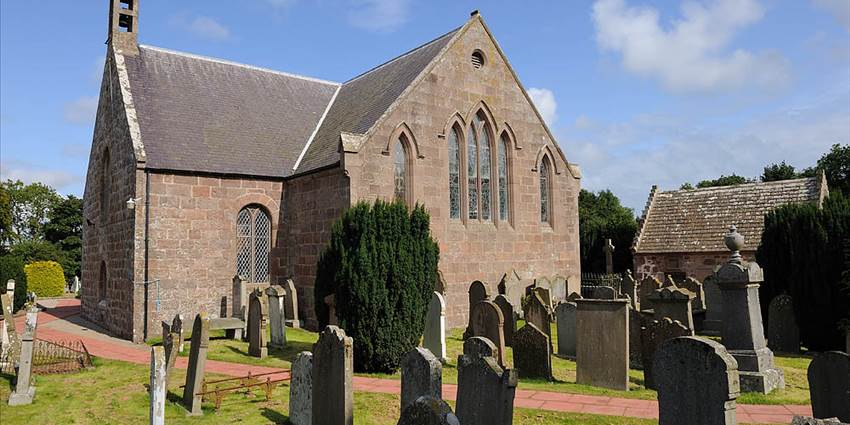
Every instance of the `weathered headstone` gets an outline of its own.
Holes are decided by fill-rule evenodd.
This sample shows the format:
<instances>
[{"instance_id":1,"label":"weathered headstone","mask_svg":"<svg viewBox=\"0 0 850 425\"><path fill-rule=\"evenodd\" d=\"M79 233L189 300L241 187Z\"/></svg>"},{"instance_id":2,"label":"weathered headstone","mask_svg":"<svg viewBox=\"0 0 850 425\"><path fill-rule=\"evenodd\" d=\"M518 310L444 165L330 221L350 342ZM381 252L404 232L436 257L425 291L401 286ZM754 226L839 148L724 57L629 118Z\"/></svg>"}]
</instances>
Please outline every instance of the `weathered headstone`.
<instances>
[{"instance_id":1,"label":"weathered headstone","mask_svg":"<svg viewBox=\"0 0 850 425\"><path fill-rule=\"evenodd\" d=\"M166 358L162 347L151 347L150 376L149 399L150 403L149 416L151 425L164 425L165 421L165 406L167 385L166 372Z\"/></svg>"},{"instance_id":2,"label":"weathered headstone","mask_svg":"<svg viewBox=\"0 0 850 425\"><path fill-rule=\"evenodd\" d=\"M312 415L313 425L353 425L353 388L352 384L353 362L353 343L352 338L346 336L345 332L336 326L327 326L321 333L318 340L313 347L313 360Z\"/></svg>"},{"instance_id":3,"label":"weathered headstone","mask_svg":"<svg viewBox=\"0 0 850 425\"><path fill-rule=\"evenodd\" d=\"M35 393L35 387L32 383L32 375L34 348L38 316L38 311L35 307L27 311L23 332L20 339L21 343L20 354L16 378L16 385L14 390L9 397L8 404L11 406L32 404Z\"/></svg>"},{"instance_id":4,"label":"weathered headstone","mask_svg":"<svg viewBox=\"0 0 850 425\"><path fill-rule=\"evenodd\" d=\"M708 335L719 336L721 332L723 317L722 295L719 287L713 279L713 274L703 280L703 284L705 299L706 311L702 332Z\"/></svg>"},{"instance_id":5,"label":"weathered headstone","mask_svg":"<svg viewBox=\"0 0 850 425\"><path fill-rule=\"evenodd\" d=\"M613 244L611 239L606 239L604 248L603 249L605 254L606 264L606 274L610 275L614 273L613 270L614 269L613 264L613 255L615 248Z\"/></svg>"},{"instance_id":6,"label":"weathered headstone","mask_svg":"<svg viewBox=\"0 0 850 425\"><path fill-rule=\"evenodd\" d=\"M641 280L638 289L638 302L642 311L648 310L653 308L652 302L648 299L656 290L661 288L662 286L661 282L653 276L648 275Z\"/></svg>"},{"instance_id":7,"label":"weathered headstone","mask_svg":"<svg viewBox=\"0 0 850 425\"><path fill-rule=\"evenodd\" d=\"M438 399L442 399L442 363L428 350L417 346L403 357L401 365L401 411L424 395Z\"/></svg>"},{"instance_id":8,"label":"weathered headstone","mask_svg":"<svg viewBox=\"0 0 850 425\"><path fill-rule=\"evenodd\" d=\"M706 309L704 287L702 283L692 277L686 277L685 280L678 284L679 287L687 290L694 294L694 297L691 302L693 312L694 311L701 311Z\"/></svg>"},{"instance_id":9,"label":"weathered headstone","mask_svg":"<svg viewBox=\"0 0 850 425\"><path fill-rule=\"evenodd\" d=\"M589 299L612 300L617 299L617 295L616 291L613 287L605 286L587 286L582 288L583 293L586 292L587 297L585 297Z\"/></svg>"},{"instance_id":10,"label":"weathered headstone","mask_svg":"<svg viewBox=\"0 0 850 425\"><path fill-rule=\"evenodd\" d=\"M657 290L648 298L654 307L654 318L658 320L665 317L669 317L672 320L680 322L688 328L692 330L692 336L694 327L691 306L691 301L694 297L693 293L683 289L672 286L668 286Z\"/></svg>"},{"instance_id":11,"label":"weathered headstone","mask_svg":"<svg viewBox=\"0 0 850 425\"><path fill-rule=\"evenodd\" d=\"M14 299L15 281L12 279L8 279L6 287L6 292L0 295L0 307L2 307L2 312L7 329L6 330L7 334L12 341L17 340L17 335L14 322L13 309Z\"/></svg>"},{"instance_id":12,"label":"weathered headstone","mask_svg":"<svg viewBox=\"0 0 850 425\"><path fill-rule=\"evenodd\" d=\"M476 304L471 312L472 332L472 336L476 336L485 337L493 343L497 350L494 357L500 366L504 366L506 360L504 356L505 352L504 333L504 319L498 306L490 300L483 300Z\"/></svg>"},{"instance_id":13,"label":"weathered headstone","mask_svg":"<svg viewBox=\"0 0 850 425\"><path fill-rule=\"evenodd\" d=\"M496 296L493 302L497 305L501 312L504 320L504 325L503 329L505 346L512 346L513 337L516 330L516 323L517 321L513 306L505 295L500 294Z\"/></svg>"},{"instance_id":14,"label":"weathered headstone","mask_svg":"<svg viewBox=\"0 0 850 425\"><path fill-rule=\"evenodd\" d=\"M435 291L432 295L427 315L423 337L423 346L439 357L440 361L444 362L447 360L446 355L446 307L443 295Z\"/></svg>"},{"instance_id":15,"label":"weathered headstone","mask_svg":"<svg viewBox=\"0 0 850 425\"><path fill-rule=\"evenodd\" d=\"M205 367L207 352L209 345L209 329L210 325L208 316L205 312L201 312L196 317L194 322L192 331L190 351L183 396L183 403L190 415L202 415L201 405L202 396L197 394L202 390L205 371Z\"/></svg>"},{"instance_id":16,"label":"weathered headstone","mask_svg":"<svg viewBox=\"0 0 850 425\"><path fill-rule=\"evenodd\" d=\"M773 352L767 347L764 335L758 289L763 280L763 272L757 263L743 263L739 250L744 246L744 239L733 225L724 237L727 247L733 252L728 262L716 270L713 280L719 285L722 295L724 317L721 336L723 344L738 363L741 390L745 392L758 392L766 394L777 388L784 388L785 384L783 371L775 366Z\"/></svg>"},{"instance_id":17,"label":"weathered headstone","mask_svg":"<svg viewBox=\"0 0 850 425\"><path fill-rule=\"evenodd\" d=\"M558 355L563 357L574 358L576 354L576 304L572 302L565 302L558 305L555 310L558 345L557 343Z\"/></svg>"},{"instance_id":18,"label":"weathered headstone","mask_svg":"<svg viewBox=\"0 0 850 425\"><path fill-rule=\"evenodd\" d=\"M183 325L184 319L182 314L176 314L172 321L171 328L171 332L175 333L178 337L177 342L177 351L182 352L184 348L184 344Z\"/></svg>"},{"instance_id":19,"label":"weathered headstone","mask_svg":"<svg viewBox=\"0 0 850 425\"><path fill-rule=\"evenodd\" d=\"M644 373L644 384L646 388L657 389L655 382L654 365L653 361L658 348L666 341L677 337L688 336L692 336L691 330L686 327L679 321L674 321L666 317L659 320L654 320L645 326L642 333L641 344L639 347L635 347L635 351L639 350L641 356Z\"/></svg>"},{"instance_id":20,"label":"weathered headstone","mask_svg":"<svg viewBox=\"0 0 850 425\"><path fill-rule=\"evenodd\" d=\"M286 296L284 300L284 309L287 325L293 328L300 328L300 323L298 311L298 305L297 290L292 279L287 279L285 282L285 286Z\"/></svg>"},{"instance_id":21,"label":"weathered headstone","mask_svg":"<svg viewBox=\"0 0 850 425\"><path fill-rule=\"evenodd\" d=\"M327 308L328 312L328 324L334 326L339 326L339 321L336 312L336 303L335 294L329 294L323 300Z\"/></svg>"},{"instance_id":22,"label":"weathered headstone","mask_svg":"<svg viewBox=\"0 0 850 425\"><path fill-rule=\"evenodd\" d=\"M646 321L644 314L637 310L630 307L628 308L629 314L629 358L630 368L635 369L644 369L642 354L640 350L642 346L643 330Z\"/></svg>"},{"instance_id":23,"label":"weathered headstone","mask_svg":"<svg viewBox=\"0 0 850 425\"><path fill-rule=\"evenodd\" d=\"M528 323L532 323L545 333L551 340L551 330L549 316L549 312L546 307L544 300L542 300L538 294L533 292L527 299L523 307L525 320Z\"/></svg>"},{"instance_id":24,"label":"weathered headstone","mask_svg":"<svg viewBox=\"0 0 850 425\"><path fill-rule=\"evenodd\" d=\"M514 269L505 274L499 284L498 292L506 296L510 302L518 316L522 314L521 306L522 304L522 299L524 292L524 288L521 277L519 275Z\"/></svg>"},{"instance_id":25,"label":"weathered headstone","mask_svg":"<svg viewBox=\"0 0 850 425\"><path fill-rule=\"evenodd\" d=\"M268 311L270 338L269 345L276 348L283 349L286 345L286 323L284 307L285 297L285 291L282 286L273 285L265 290L269 306Z\"/></svg>"},{"instance_id":26,"label":"weathered headstone","mask_svg":"<svg viewBox=\"0 0 850 425\"><path fill-rule=\"evenodd\" d=\"M459 421L452 411L450 406L444 401L438 398L423 396L417 399L405 408L402 412L397 425L460 425Z\"/></svg>"},{"instance_id":27,"label":"weathered headstone","mask_svg":"<svg viewBox=\"0 0 850 425\"><path fill-rule=\"evenodd\" d=\"M298 354L296 360L292 363L291 374L289 408L289 420L294 425L312 425L312 389L313 353L305 351Z\"/></svg>"},{"instance_id":28,"label":"weathered headstone","mask_svg":"<svg viewBox=\"0 0 850 425\"><path fill-rule=\"evenodd\" d=\"M560 275L556 275L552 277L550 290L553 304L557 304L566 300L568 292L567 280L566 277Z\"/></svg>"},{"instance_id":29,"label":"weathered headstone","mask_svg":"<svg viewBox=\"0 0 850 425\"><path fill-rule=\"evenodd\" d=\"M809 384L811 403L814 417L819 418L837 417L840 421L850 423L850 355L839 351L829 351L816 354L809 366L807 374Z\"/></svg>"},{"instance_id":30,"label":"weathered headstone","mask_svg":"<svg viewBox=\"0 0 850 425\"><path fill-rule=\"evenodd\" d=\"M577 353L576 357L577 369L577 383L625 391L628 390L629 353L628 320L628 301L624 299L616 300L599 300L583 299L577 301L576 327L577 331L576 339Z\"/></svg>"},{"instance_id":31,"label":"weathered headstone","mask_svg":"<svg viewBox=\"0 0 850 425\"><path fill-rule=\"evenodd\" d=\"M788 295L783 294L775 297L769 304L768 317L768 337L767 342L769 348L776 352L793 353L799 352L800 346L800 338L799 329L794 315L792 298Z\"/></svg>"},{"instance_id":32,"label":"weathered headstone","mask_svg":"<svg viewBox=\"0 0 850 425\"><path fill-rule=\"evenodd\" d=\"M820 419L809 417L799 416L795 415L792 420L791 425L846 425L845 423L840 421L836 418Z\"/></svg>"},{"instance_id":33,"label":"weathered headstone","mask_svg":"<svg viewBox=\"0 0 850 425\"><path fill-rule=\"evenodd\" d=\"M497 349L487 338L471 337L464 342L464 353L458 357L458 381L456 411L457 417L462 424L508 425L512 423L514 395L518 381L516 371L503 369L496 361L493 355Z\"/></svg>"},{"instance_id":34,"label":"weathered headstone","mask_svg":"<svg viewBox=\"0 0 850 425\"><path fill-rule=\"evenodd\" d=\"M513 364L520 377L527 378L542 378L550 381L553 379L552 370L551 347L549 337L532 323L528 323L517 331L515 335L513 350Z\"/></svg>"},{"instance_id":35,"label":"weathered headstone","mask_svg":"<svg viewBox=\"0 0 850 425\"><path fill-rule=\"evenodd\" d=\"M469 318L468 325L463 335L464 340L474 335L472 325L472 314L474 306L479 302L490 298L490 291L486 284L480 281L474 281L470 286L468 292L469 307L468 310Z\"/></svg>"},{"instance_id":36,"label":"weathered headstone","mask_svg":"<svg viewBox=\"0 0 850 425\"><path fill-rule=\"evenodd\" d=\"M735 360L722 345L714 341L687 336L672 339L663 343L655 354L653 369L658 390L659 412L659 425L715 425L719 424L736 425L736 400L740 392L738 383L737 364Z\"/></svg>"},{"instance_id":37,"label":"weathered headstone","mask_svg":"<svg viewBox=\"0 0 850 425\"><path fill-rule=\"evenodd\" d=\"M632 275L630 270L627 270L623 275L621 286L621 293L629 298L631 307L635 310L640 311L640 304L637 291L638 287L637 283Z\"/></svg>"},{"instance_id":38,"label":"weathered headstone","mask_svg":"<svg viewBox=\"0 0 850 425\"><path fill-rule=\"evenodd\" d=\"M241 330L234 330L232 333L232 338L244 340L247 340L247 325L248 299L247 284L237 273L232 280L232 296L233 300L232 305L232 316L241 319L246 323L246 327Z\"/></svg>"},{"instance_id":39,"label":"weathered headstone","mask_svg":"<svg viewBox=\"0 0 850 425\"><path fill-rule=\"evenodd\" d=\"M533 289L533 293L538 295L543 302L547 310L550 314L550 316L553 311L553 306L551 297L551 293L549 289L544 287L536 287Z\"/></svg>"},{"instance_id":40,"label":"weathered headstone","mask_svg":"<svg viewBox=\"0 0 850 425\"><path fill-rule=\"evenodd\" d=\"M163 354L165 361L165 367L166 379L170 378L173 374L172 372L178 356L179 338L176 333L170 332L163 338Z\"/></svg>"},{"instance_id":41,"label":"weathered headstone","mask_svg":"<svg viewBox=\"0 0 850 425\"><path fill-rule=\"evenodd\" d=\"M267 342L267 332L268 320L267 299L261 290L257 289L250 294L248 321L248 334L249 344L248 351L249 355L260 358L264 358L268 355Z\"/></svg>"}]
</instances>

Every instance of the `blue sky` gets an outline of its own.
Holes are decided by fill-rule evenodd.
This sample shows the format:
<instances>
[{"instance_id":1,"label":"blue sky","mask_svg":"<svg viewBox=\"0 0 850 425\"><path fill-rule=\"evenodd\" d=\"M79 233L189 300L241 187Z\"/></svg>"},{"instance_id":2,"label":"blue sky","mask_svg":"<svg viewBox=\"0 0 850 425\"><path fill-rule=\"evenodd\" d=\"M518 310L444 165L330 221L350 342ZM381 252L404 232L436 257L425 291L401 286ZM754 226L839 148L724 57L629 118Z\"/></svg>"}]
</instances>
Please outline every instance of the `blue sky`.
<instances>
[{"instance_id":1,"label":"blue sky","mask_svg":"<svg viewBox=\"0 0 850 425\"><path fill-rule=\"evenodd\" d=\"M850 144L850 0L753 0L651 1L643 0L552 1L302 0L183 1L141 0L139 30L140 43L205 55L341 82L464 23L472 9L478 8L551 127L569 161L580 164L584 175L582 186L590 190L611 189L639 214L652 183L672 190L682 184L733 172L755 178L766 164L784 160L800 168L813 164L833 143ZM64 193L82 194L104 55L107 26L107 0L90 1L3 1L0 5L0 177L44 181Z\"/></svg>"}]
</instances>

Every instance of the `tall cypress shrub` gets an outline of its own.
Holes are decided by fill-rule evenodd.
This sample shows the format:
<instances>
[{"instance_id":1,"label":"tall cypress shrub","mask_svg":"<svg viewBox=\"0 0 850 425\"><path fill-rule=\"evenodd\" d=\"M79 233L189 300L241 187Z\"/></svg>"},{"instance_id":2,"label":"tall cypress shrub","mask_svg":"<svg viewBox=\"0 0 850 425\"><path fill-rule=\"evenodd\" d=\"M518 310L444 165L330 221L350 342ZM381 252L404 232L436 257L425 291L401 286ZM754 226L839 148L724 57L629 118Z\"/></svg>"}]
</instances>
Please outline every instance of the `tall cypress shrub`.
<instances>
[{"instance_id":1,"label":"tall cypress shrub","mask_svg":"<svg viewBox=\"0 0 850 425\"><path fill-rule=\"evenodd\" d=\"M379 200L372 205L362 202L349 209L333 225L330 242L319 258L314 289L316 315L321 327L327 326L329 313L323 299L332 293L335 297L336 313L339 324L354 341L354 369L359 372L392 372L398 369L403 354L417 346L423 331L426 313L437 277L439 247L430 234L430 217L421 205L417 205L411 212L403 202L389 203Z\"/></svg>"},{"instance_id":2,"label":"tall cypress shrub","mask_svg":"<svg viewBox=\"0 0 850 425\"><path fill-rule=\"evenodd\" d=\"M843 332L838 328L842 319L850 320L850 291L841 279L847 272L848 265L845 256L845 250L850 249L850 199L837 192L830 195L820 209L814 204L797 204L783 206L767 213L761 243L756 254L756 259L764 270L765 283L760 290L763 313L767 312L767 306L773 297L782 293L790 294L794 301L795 318L800 328L802 343L811 350L819 351L840 348L843 341Z\"/></svg>"}]
</instances>

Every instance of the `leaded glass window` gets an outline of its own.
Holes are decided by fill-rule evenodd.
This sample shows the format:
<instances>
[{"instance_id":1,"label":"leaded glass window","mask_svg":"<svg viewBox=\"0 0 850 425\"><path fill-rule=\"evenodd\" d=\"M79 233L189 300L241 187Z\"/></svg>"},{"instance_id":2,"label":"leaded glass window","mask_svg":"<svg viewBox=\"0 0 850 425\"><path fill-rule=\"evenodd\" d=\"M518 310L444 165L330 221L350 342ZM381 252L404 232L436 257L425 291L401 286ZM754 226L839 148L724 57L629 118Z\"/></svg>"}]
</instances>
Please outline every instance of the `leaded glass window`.
<instances>
[{"instance_id":1,"label":"leaded glass window","mask_svg":"<svg viewBox=\"0 0 850 425\"><path fill-rule=\"evenodd\" d=\"M541 222L547 223L551 223L550 198L550 167L548 157L544 157L541 163L539 171L540 185L540 212Z\"/></svg>"},{"instance_id":2,"label":"leaded glass window","mask_svg":"<svg viewBox=\"0 0 850 425\"><path fill-rule=\"evenodd\" d=\"M481 207L481 218L484 220L491 220L491 171L490 140L488 124L484 121L478 128L481 142L480 147L480 175L481 199L480 203Z\"/></svg>"},{"instance_id":3,"label":"leaded glass window","mask_svg":"<svg viewBox=\"0 0 850 425\"><path fill-rule=\"evenodd\" d=\"M269 282L269 260L271 232L271 220L266 212L258 206L248 206L239 211L237 218L237 274L248 282Z\"/></svg>"},{"instance_id":4,"label":"leaded glass window","mask_svg":"<svg viewBox=\"0 0 850 425\"><path fill-rule=\"evenodd\" d=\"M498 144L498 152L497 156L498 166L498 193L499 219L502 221L507 221L509 217L508 179L507 170L507 150L508 142L507 135L503 133L500 141Z\"/></svg>"},{"instance_id":5,"label":"leaded glass window","mask_svg":"<svg viewBox=\"0 0 850 425\"><path fill-rule=\"evenodd\" d=\"M456 219L460 217L460 162L459 135L457 129L454 127L450 130L448 147L449 161L449 196L450 218Z\"/></svg>"},{"instance_id":6,"label":"leaded glass window","mask_svg":"<svg viewBox=\"0 0 850 425\"><path fill-rule=\"evenodd\" d=\"M478 139L473 125L469 129L468 133L467 148L467 169L468 199L469 205L468 212L468 219L478 219L479 215L478 210Z\"/></svg>"},{"instance_id":7,"label":"leaded glass window","mask_svg":"<svg viewBox=\"0 0 850 425\"><path fill-rule=\"evenodd\" d=\"M407 157L405 149L405 144L403 140L405 136L401 134L394 147L394 195L395 199L406 201L407 175Z\"/></svg>"}]
</instances>

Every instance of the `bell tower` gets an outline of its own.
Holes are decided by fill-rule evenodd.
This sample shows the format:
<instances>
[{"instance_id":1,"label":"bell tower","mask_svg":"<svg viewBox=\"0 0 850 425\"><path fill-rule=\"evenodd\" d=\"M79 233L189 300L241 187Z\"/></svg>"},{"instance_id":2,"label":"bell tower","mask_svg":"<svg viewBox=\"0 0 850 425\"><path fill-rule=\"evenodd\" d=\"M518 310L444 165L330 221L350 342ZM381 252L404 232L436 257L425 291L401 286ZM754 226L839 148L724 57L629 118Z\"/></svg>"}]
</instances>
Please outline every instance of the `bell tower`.
<instances>
[{"instance_id":1,"label":"bell tower","mask_svg":"<svg viewBox=\"0 0 850 425\"><path fill-rule=\"evenodd\" d=\"M113 48L125 54L132 55L138 55L138 42L137 37L139 0L110 0L109 15L109 26L107 43Z\"/></svg>"}]
</instances>

